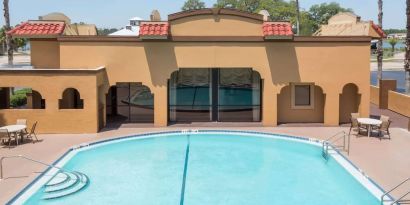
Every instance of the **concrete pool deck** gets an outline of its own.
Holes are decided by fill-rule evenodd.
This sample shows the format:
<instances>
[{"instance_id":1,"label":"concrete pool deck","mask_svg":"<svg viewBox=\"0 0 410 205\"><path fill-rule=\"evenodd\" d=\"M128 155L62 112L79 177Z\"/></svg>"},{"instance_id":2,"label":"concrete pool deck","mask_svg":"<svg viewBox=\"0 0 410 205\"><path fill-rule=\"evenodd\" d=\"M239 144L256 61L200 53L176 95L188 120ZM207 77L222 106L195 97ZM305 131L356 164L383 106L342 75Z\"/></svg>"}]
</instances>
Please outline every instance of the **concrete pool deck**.
<instances>
[{"instance_id":1,"label":"concrete pool deck","mask_svg":"<svg viewBox=\"0 0 410 205\"><path fill-rule=\"evenodd\" d=\"M0 156L23 155L48 163L52 163L57 159L71 147L82 143L140 133L188 129L201 129L248 130L307 137L321 139L325 139L340 131L348 131L350 127L239 127L181 127L175 126L166 128L136 128L120 127L117 129L110 129L97 134L55 134L39 135L40 142L34 144L28 143L10 148L4 147L0 148ZM363 136L358 137L351 135L351 147L349 159L382 187L387 190L393 187L406 178L410 177L410 132L401 128L391 128L392 140ZM20 159L6 159L3 165L5 179L0 181L0 204L4 204L20 191L36 177L41 172L45 170L44 166L39 165ZM406 190L400 190L394 196L404 192Z\"/></svg>"}]
</instances>

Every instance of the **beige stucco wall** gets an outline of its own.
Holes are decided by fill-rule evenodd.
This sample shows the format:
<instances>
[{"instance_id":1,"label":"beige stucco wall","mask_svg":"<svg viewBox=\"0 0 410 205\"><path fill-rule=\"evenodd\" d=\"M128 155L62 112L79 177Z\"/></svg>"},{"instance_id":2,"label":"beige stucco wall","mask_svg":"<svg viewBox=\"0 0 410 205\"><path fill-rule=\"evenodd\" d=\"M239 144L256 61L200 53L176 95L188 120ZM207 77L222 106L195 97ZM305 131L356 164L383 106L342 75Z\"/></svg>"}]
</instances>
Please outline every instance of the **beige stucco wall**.
<instances>
[{"instance_id":1,"label":"beige stucco wall","mask_svg":"<svg viewBox=\"0 0 410 205\"><path fill-rule=\"evenodd\" d=\"M35 66L37 68L59 68L60 66L60 52L59 43L54 39L32 39L30 40L31 56L31 64Z\"/></svg>"},{"instance_id":2,"label":"beige stucco wall","mask_svg":"<svg viewBox=\"0 0 410 205\"><path fill-rule=\"evenodd\" d=\"M321 87L326 95L326 101L324 107L324 122L328 125L337 125L339 121L339 95L342 91L343 86L349 83L357 85L362 98L360 105L361 116L367 116L369 112L369 105L370 89L369 85L370 67L369 61L370 55L368 43L364 42L230 42L97 42L61 42L61 67L69 69L81 67L92 68L102 65L106 66L108 83L113 85L117 82L140 82L150 87L155 96L155 124L160 125L167 125L167 80L172 72L180 68L216 68L250 67L259 72L264 80L263 103L263 124L268 125L277 125L276 97L281 88L291 82L312 82Z\"/></svg>"},{"instance_id":3,"label":"beige stucco wall","mask_svg":"<svg viewBox=\"0 0 410 205\"><path fill-rule=\"evenodd\" d=\"M261 27L263 22L258 20L229 15L203 15L199 16L194 16L178 19L170 22L171 34L174 36L262 36L262 31Z\"/></svg>"},{"instance_id":4,"label":"beige stucco wall","mask_svg":"<svg viewBox=\"0 0 410 205\"><path fill-rule=\"evenodd\" d=\"M238 15L197 15L170 21L172 38L164 41L156 40L140 41L136 39L99 37L93 38L58 38L58 42L50 40L32 40L32 65L37 68L92 69L101 66L106 67L105 71L94 74L80 74L20 75L0 76L0 86L20 86L31 87L41 93L46 100L46 110L0 110L0 123L13 123L15 119L24 117L32 121L37 120L41 121L39 128L44 132L95 132L105 124L105 96L110 85L114 85L118 82L140 82L149 87L154 95L154 121L156 126L166 126L168 122L167 81L172 73L180 68L252 68L260 73L263 82L262 121L265 126L276 126L278 121L301 122L323 122L327 125L339 125L339 98L345 85L351 83L357 86L361 97L359 107L360 116L369 116L370 82L369 44L367 40L350 39L333 40L329 38L301 38L290 40L263 41L262 28L262 21ZM318 109L309 111L298 111L286 110L290 105L290 94L286 95L278 101L278 96L283 87L296 82L314 83L321 92L316 92L315 103ZM58 100L66 87L76 87L84 101L84 110L58 110ZM192 35L201 40L194 41ZM282 117L278 120L278 109Z\"/></svg>"},{"instance_id":5,"label":"beige stucco wall","mask_svg":"<svg viewBox=\"0 0 410 205\"><path fill-rule=\"evenodd\" d=\"M38 122L37 133L94 133L98 131L97 120L97 110L96 103L97 93L95 88L97 80L95 74L55 73L28 73L24 72L12 73L1 73L0 78L0 87L29 87L39 92L45 100L46 109L0 109L0 126L4 125L15 124L17 119L27 119L30 128L34 122ZM80 96L84 101L84 109L59 109L59 101L65 88L75 88L80 92Z\"/></svg>"},{"instance_id":6,"label":"beige stucco wall","mask_svg":"<svg viewBox=\"0 0 410 205\"><path fill-rule=\"evenodd\" d=\"M321 88L315 85L314 96L314 109L298 109L292 108L291 103L291 86L287 86L282 88L281 92L278 97L277 107L278 111L278 123L324 123L324 110L325 96Z\"/></svg>"},{"instance_id":7,"label":"beige stucco wall","mask_svg":"<svg viewBox=\"0 0 410 205\"><path fill-rule=\"evenodd\" d=\"M372 104L379 105L379 87L375 86L372 86L371 84L370 89L370 101Z\"/></svg>"},{"instance_id":8,"label":"beige stucco wall","mask_svg":"<svg viewBox=\"0 0 410 205\"><path fill-rule=\"evenodd\" d=\"M410 96L392 91L388 91L388 109L389 109L396 112L406 116L409 117L410 117Z\"/></svg>"}]
</instances>

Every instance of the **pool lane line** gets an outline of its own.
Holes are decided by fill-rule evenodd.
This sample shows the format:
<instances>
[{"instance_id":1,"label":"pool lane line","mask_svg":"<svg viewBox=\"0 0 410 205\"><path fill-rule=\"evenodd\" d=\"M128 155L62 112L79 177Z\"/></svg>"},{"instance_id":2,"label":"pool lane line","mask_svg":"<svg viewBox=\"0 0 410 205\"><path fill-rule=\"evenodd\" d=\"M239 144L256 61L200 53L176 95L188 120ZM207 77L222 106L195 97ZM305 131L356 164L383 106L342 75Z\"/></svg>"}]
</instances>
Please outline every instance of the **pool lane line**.
<instances>
[{"instance_id":1,"label":"pool lane line","mask_svg":"<svg viewBox=\"0 0 410 205\"><path fill-rule=\"evenodd\" d=\"M184 205L185 188L186 182L186 178L188 166L189 153L190 149L190 136L188 133L187 138L187 143L185 155L184 169L183 176L182 186L181 190L180 205Z\"/></svg>"}]
</instances>

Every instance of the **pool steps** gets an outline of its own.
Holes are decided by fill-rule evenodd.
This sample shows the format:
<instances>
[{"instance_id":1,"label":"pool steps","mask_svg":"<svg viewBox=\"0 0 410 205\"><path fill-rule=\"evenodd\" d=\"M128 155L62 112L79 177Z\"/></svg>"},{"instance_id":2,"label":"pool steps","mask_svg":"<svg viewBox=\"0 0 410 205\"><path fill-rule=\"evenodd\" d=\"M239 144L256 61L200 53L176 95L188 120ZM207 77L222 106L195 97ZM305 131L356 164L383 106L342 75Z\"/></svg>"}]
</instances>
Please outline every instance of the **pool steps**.
<instances>
[{"instance_id":1,"label":"pool steps","mask_svg":"<svg viewBox=\"0 0 410 205\"><path fill-rule=\"evenodd\" d=\"M46 200L59 198L74 194L80 191L84 188L89 184L89 178L85 174L78 172L60 172L51 179L44 187L44 194L42 199Z\"/></svg>"},{"instance_id":2,"label":"pool steps","mask_svg":"<svg viewBox=\"0 0 410 205\"><path fill-rule=\"evenodd\" d=\"M48 182L45 186L47 187L51 186L55 186L66 182L66 181L70 179L69 175L67 173L62 172L58 173L55 177L54 175L53 179Z\"/></svg>"}]
</instances>

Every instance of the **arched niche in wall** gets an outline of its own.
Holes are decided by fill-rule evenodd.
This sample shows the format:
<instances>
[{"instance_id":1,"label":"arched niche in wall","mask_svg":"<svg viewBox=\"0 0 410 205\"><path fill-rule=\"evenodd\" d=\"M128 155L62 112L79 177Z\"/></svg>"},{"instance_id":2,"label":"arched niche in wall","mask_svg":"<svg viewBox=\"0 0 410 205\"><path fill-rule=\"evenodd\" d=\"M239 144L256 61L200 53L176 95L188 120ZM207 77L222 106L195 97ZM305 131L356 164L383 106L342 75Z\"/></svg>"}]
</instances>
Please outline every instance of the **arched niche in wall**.
<instances>
[{"instance_id":1,"label":"arched niche in wall","mask_svg":"<svg viewBox=\"0 0 410 205\"><path fill-rule=\"evenodd\" d=\"M68 88L64 90L62 94L62 98L59 101L59 109L83 109L84 105L83 103L83 99L81 99L80 94L78 90L74 88Z\"/></svg>"},{"instance_id":2,"label":"arched niche in wall","mask_svg":"<svg viewBox=\"0 0 410 205\"><path fill-rule=\"evenodd\" d=\"M350 119L351 113L358 113L359 109L360 101L361 97L359 93L358 92L358 86L352 83L347 83L343 88L342 92L339 97L339 122L342 123L349 123Z\"/></svg>"}]
</instances>

